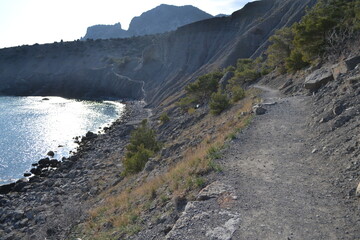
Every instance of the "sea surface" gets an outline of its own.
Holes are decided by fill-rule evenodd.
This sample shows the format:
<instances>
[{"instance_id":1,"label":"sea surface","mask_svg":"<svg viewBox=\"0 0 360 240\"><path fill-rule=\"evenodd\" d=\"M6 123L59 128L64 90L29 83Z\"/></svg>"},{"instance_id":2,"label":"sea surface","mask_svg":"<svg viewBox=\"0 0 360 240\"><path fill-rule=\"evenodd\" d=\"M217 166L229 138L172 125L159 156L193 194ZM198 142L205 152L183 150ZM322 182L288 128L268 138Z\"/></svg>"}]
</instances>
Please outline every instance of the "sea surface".
<instances>
[{"instance_id":1,"label":"sea surface","mask_svg":"<svg viewBox=\"0 0 360 240\"><path fill-rule=\"evenodd\" d=\"M62 157L68 157L71 150L75 150L76 146L73 137L85 135L88 130L96 133L102 128L109 125L122 115L126 105L113 101L104 101L100 102L72 100L59 97L47 97L48 101L43 97L0 97L0 185L10 182L23 177L23 173L30 170L32 164L45 157L50 150L55 152L54 158L61 160Z\"/></svg>"}]
</instances>

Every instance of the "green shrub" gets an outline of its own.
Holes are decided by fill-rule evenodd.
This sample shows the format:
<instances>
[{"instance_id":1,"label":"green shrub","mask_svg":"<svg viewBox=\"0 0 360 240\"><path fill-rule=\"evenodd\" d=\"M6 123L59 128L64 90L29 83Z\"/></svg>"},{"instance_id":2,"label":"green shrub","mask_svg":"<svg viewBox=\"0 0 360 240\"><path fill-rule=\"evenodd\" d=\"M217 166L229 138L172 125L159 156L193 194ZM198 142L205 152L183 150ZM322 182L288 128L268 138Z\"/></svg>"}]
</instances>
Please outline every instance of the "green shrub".
<instances>
[{"instance_id":1,"label":"green shrub","mask_svg":"<svg viewBox=\"0 0 360 240\"><path fill-rule=\"evenodd\" d=\"M270 39L271 44L267 50L268 57L267 60L267 65L271 67L275 67L279 68L281 72L294 72L310 64L316 64L321 57L334 51L332 48L335 46L343 46L345 41L351 40L352 36L343 35L337 39L331 38L329 33L334 32L337 36L347 32L359 31L360 27L360 0L319 0L313 8L307 11L306 15L302 17L301 21L292 25L290 28L284 28L276 32Z\"/></svg>"},{"instance_id":2,"label":"green shrub","mask_svg":"<svg viewBox=\"0 0 360 240\"><path fill-rule=\"evenodd\" d=\"M195 104L196 100L196 99L190 96L187 96L181 99L177 102L177 106L178 106L184 111L188 111L188 109L189 109Z\"/></svg>"},{"instance_id":3,"label":"green shrub","mask_svg":"<svg viewBox=\"0 0 360 240\"><path fill-rule=\"evenodd\" d=\"M212 114L217 115L218 115L230 106L230 102L226 94L223 94L223 93L219 91L220 92L212 93L210 101L209 106Z\"/></svg>"},{"instance_id":4,"label":"green shrub","mask_svg":"<svg viewBox=\"0 0 360 240\"><path fill-rule=\"evenodd\" d=\"M154 131L148 127L147 120L143 120L140 127L134 130L131 134L130 143L126 146L127 151L123 160L124 170L124 175L133 174L139 172L143 169L147 161L152 157L160 150L160 143L156 139L156 135Z\"/></svg>"},{"instance_id":5,"label":"green shrub","mask_svg":"<svg viewBox=\"0 0 360 240\"><path fill-rule=\"evenodd\" d=\"M161 114L160 118L159 118L162 124L163 124L170 121L170 119L167 113L165 112Z\"/></svg>"},{"instance_id":6,"label":"green shrub","mask_svg":"<svg viewBox=\"0 0 360 240\"><path fill-rule=\"evenodd\" d=\"M231 91L232 99L233 102L236 102L244 98L245 96L245 90L239 86L234 86L229 90Z\"/></svg>"},{"instance_id":7,"label":"green shrub","mask_svg":"<svg viewBox=\"0 0 360 240\"><path fill-rule=\"evenodd\" d=\"M300 70L310 64L306 63L308 62L303 61L303 55L299 52L295 50L294 51L293 50L288 58L286 58L285 68L286 68L288 72L295 72L299 70Z\"/></svg>"},{"instance_id":8,"label":"green shrub","mask_svg":"<svg viewBox=\"0 0 360 240\"><path fill-rule=\"evenodd\" d=\"M145 148L155 152L159 151L160 147L160 145L158 141L157 143L155 131L149 128L148 124L147 123L147 119L143 120L140 127L139 127L131 133L130 143L127 147L127 150L131 152L136 152L138 147L138 146L143 145L144 147Z\"/></svg>"},{"instance_id":9,"label":"green shrub","mask_svg":"<svg viewBox=\"0 0 360 240\"><path fill-rule=\"evenodd\" d=\"M154 152L145 148L142 144L141 145L137 147L136 151L132 152L127 152L126 156L123 162L125 169L125 173L128 174L133 174L141 171L142 170L149 159L150 158L154 156Z\"/></svg>"},{"instance_id":10,"label":"green shrub","mask_svg":"<svg viewBox=\"0 0 360 240\"><path fill-rule=\"evenodd\" d=\"M268 55L268 59L267 57L266 63L269 67L276 68L282 73L286 72L285 65L285 61L290 55L291 51L293 48L293 44L292 42L294 38L294 36L293 32L291 28L286 27L284 28L279 30L275 32L275 34L268 39L271 43L266 52Z\"/></svg>"},{"instance_id":11,"label":"green shrub","mask_svg":"<svg viewBox=\"0 0 360 240\"><path fill-rule=\"evenodd\" d=\"M255 69L245 69L244 71L240 72L236 72L235 76L238 78L242 79L245 82L251 82L255 80L261 76L261 74Z\"/></svg>"},{"instance_id":12,"label":"green shrub","mask_svg":"<svg viewBox=\"0 0 360 240\"><path fill-rule=\"evenodd\" d=\"M347 37L345 33L349 33L360 30L360 0L319 0L313 8L307 11L306 15L302 18L300 22L292 25L291 28L284 28L276 32L270 39L271 44L267 51L268 56L267 63L270 67L278 67L281 72L294 72L310 64L316 64L319 58L338 50L331 49L335 46L343 47L345 41L351 40L357 34L351 34ZM336 36L342 35L337 38L332 38L330 33L334 32Z\"/></svg>"},{"instance_id":13,"label":"green shrub","mask_svg":"<svg viewBox=\"0 0 360 240\"><path fill-rule=\"evenodd\" d=\"M235 72L235 76L231 79L229 81L227 88L230 92L234 86L241 86L246 83L251 82L262 76L261 75L260 72L257 70L261 68L262 63L261 63L260 59L256 59L255 61L251 59L238 59Z\"/></svg>"},{"instance_id":14,"label":"green shrub","mask_svg":"<svg viewBox=\"0 0 360 240\"><path fill-rule=\"evenodd\" d=\"M221 78L222 78L224 74L220 71L215 71L217 72L210 73L199 77L195 82L190 84L185 87L185 89L189 95L191 95L196 101L200 101L208 99L210 95L218 90L219 82Z\"/></svg>"},{"instance_id":15,"label":"green shrub","mask_svg":"<svg viewBox=\"0 0 360 240\"><path fill-rule=\"evenodd\" d=\"M326 43L325 37L327 32L331 29L336 26L341 17L339 14L341 14L341 10L333 3L336 2L332 0L333 4L320 0L301 20L298 24L293 24L294 38L294 42L295 50L301 53L303 61L311 63L324 52L324 48Z\"/></svg>"}]
</instances>

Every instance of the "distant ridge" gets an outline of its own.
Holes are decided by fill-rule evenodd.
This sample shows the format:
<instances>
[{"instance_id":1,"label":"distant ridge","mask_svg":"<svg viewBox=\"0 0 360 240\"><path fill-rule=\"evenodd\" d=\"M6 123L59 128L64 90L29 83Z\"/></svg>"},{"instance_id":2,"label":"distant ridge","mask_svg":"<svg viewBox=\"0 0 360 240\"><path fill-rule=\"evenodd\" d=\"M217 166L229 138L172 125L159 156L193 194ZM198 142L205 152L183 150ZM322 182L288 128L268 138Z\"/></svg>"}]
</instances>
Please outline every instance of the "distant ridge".
<instances>
[{"instance_id":1,"label":"distant ridge","mask_svg":"<svg viewBox=\"0 0 360 240\"><path fill-rule=\"evenodd\" d=\"M128 32L125 30L123 30L120 23L117 23L113 25L95 25L88 28L85 36L84 39L102 39L119 38L123 38L129 36Z\"/></svg>"},{"instance_id":2,"label":"distant ridge","mask_svg":"<svg viewBox=\"0 0 360 240\"><path fill-rule=\"evenodd\" d=\"M213 16L191 5L181 6L177 6L162 4L153 9L143 13L139 16L132 19L128 31L122 29L121 24L119 23L112 25L97 25L89 27L86 34L83 39L100 39L123 38L134 36L139 36L162 33L175 30L179 27L195 22L210 18L214 17Z\"/></svg>"}]
</instances>

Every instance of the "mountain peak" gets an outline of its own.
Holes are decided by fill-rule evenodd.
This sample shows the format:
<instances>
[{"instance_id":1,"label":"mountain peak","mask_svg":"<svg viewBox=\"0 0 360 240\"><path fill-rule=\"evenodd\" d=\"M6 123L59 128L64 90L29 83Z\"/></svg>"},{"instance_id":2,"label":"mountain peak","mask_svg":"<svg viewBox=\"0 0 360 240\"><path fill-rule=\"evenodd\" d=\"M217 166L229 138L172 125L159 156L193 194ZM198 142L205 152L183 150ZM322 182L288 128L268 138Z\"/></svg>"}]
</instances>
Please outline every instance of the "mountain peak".
<instances>
[{"instance_id":1,"label":"mountain peak","mask_svg":"<svg viewBox=\"0 0 360 240\"><path fill-rule=\"evenodd\" d=\"M191 5L179 6L170 5L162 4L148 11L143 13L138 17L134 17L131 22L129 27L129 31L134 35L141 35L161 33L169 31L175 30L179 27L193 22L200 21L205 19L212 18L213 16Z\"/></svg>"},{"instance_id":2,"label":"mountain peak","mask_svg":"<svg viewBox=\"0 0 360 240\"><path fill-rule=\"evenodd\" d=\"M191 5L177 6L165 4L160 5L143 13L139 16L133 18L130 24L128 31L122 29L120 23L113 25L97 25L89 27L86 34L83 39L99 39L120 38L124 38L134 36L138 36L162 33L174 30L184 25L213 17L213 16Z\"/></svg>"}]
</instances>

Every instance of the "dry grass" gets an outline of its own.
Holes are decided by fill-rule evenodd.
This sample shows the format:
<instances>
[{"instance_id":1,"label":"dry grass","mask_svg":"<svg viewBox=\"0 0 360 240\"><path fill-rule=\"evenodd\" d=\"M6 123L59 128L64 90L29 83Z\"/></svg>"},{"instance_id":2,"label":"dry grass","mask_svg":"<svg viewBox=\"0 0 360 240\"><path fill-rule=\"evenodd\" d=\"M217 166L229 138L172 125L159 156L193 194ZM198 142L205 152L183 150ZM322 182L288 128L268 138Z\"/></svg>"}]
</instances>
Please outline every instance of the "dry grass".
<instances>
[{"instance_id":1,"label":"dry grass","mask_svg":"<svg viewBox=\"0 0 360 240\"><path fill-rule=\"evenodd\" d=\"M82 232L86 233L87 239L116 239L123 234L133 234L140 230L140 219L142 214L147 211L152 203L163 204L167 202L172 198L179 196L190 199L203 187L206 182L205 176L212 171L220 171L221 167L216 164L216 159L220 157L220 151L229 135L233 135L241 129L248 125L252 118L252 114L241 114L244 113L249 113L253 105L257 100L254 96L254 92L250 92L247 97L219 116L213 116L209 114L203 119L196 124L183 131L178 138L189 137L203 136L202 141L196 146L186 149L182 153L182 160L174 164L167 172L149 180L145 178L142 180L135 181L138 176L132 176L123 180L119 185L126 186L133 186L122 189L119 193L113 194L118 185L99 196L103 199L101 204L89 212L89 219L82 227ZM202 133L204 129L215 129L211 135L205 135ZM177 141L176 138L173 143Z\"/></svg>"}]
</instances>

